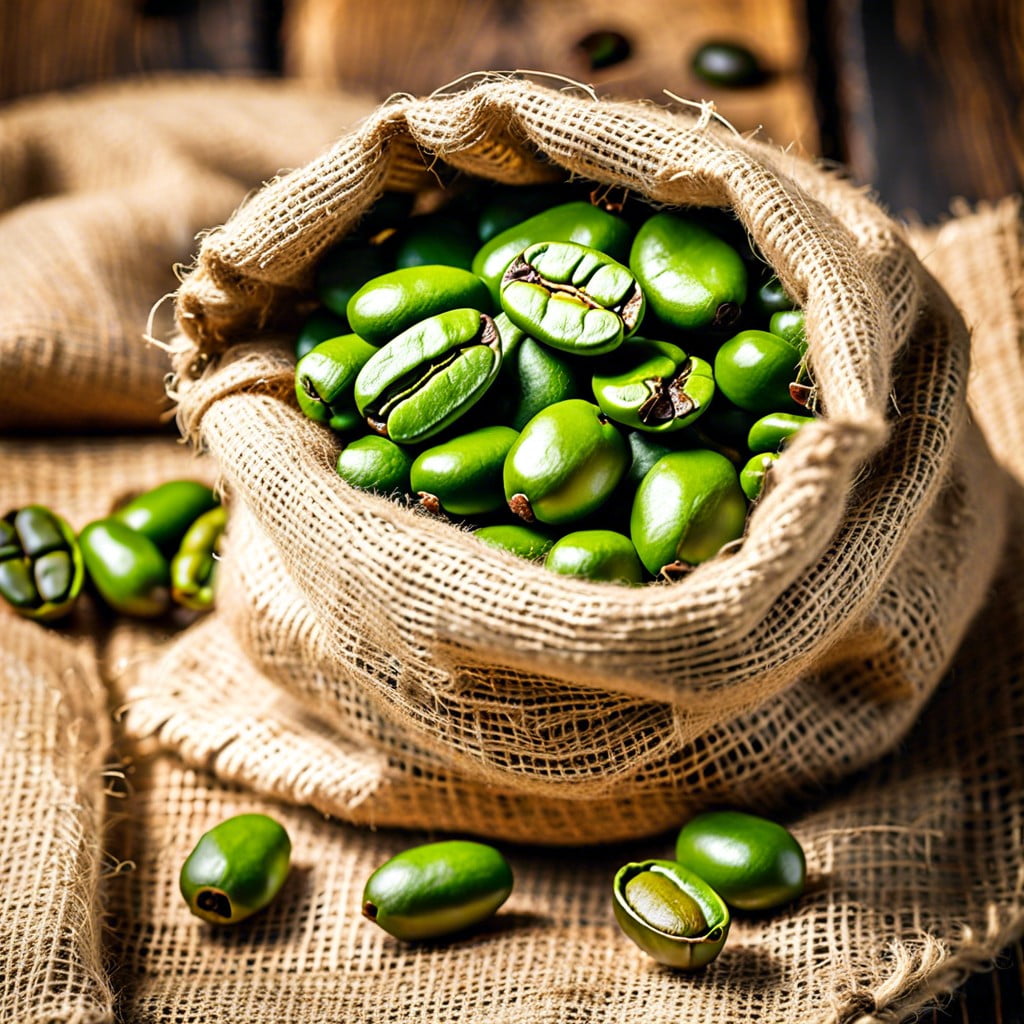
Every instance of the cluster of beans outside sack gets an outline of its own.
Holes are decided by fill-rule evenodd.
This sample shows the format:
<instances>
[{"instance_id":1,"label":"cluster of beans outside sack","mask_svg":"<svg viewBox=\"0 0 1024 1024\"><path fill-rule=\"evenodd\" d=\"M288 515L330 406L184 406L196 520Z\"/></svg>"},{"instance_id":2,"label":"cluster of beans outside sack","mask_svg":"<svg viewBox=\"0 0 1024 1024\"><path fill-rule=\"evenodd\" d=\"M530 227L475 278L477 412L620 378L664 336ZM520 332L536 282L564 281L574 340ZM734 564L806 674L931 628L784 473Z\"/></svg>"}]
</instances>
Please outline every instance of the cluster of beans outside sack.
<instances>
[{"instance_id":1,"label":"cluster of beans outside sack","mask_svg":"<svg viewBox=\"0 0 1024 1024\"><path fill-rule=\"evenodd\" d=\"M413 216L411 196L386 192L351 236L323 257L315 279L322 306L305 324L297 340L296 395L304 414L336 431L345 440L336 470L350 485L405 500L474 528L478 538L567 575L632 584L680 576L743 535L748 504L760 497L784 443L814 414L815 394L807 375L803 317L725 210L656 210L635 197L603 202L572 185L519 187L473 184L438 211Z\"/></svg>"},{"instance_id":2,"label":"cluster of beans outside sack","mask_svg":"<svg viewBox=\"0 0 1024 1024\"><path fill-rule=\"evenodd\" d=\"M227 522L227 512L207 485L191 480L170 480L117 506L109 516L89 523L77 534L62 516L39 504L10 510L0 521L0 596L18 615L39 622L54 622L70 614L86 586L108 609L133 618L155 618L177 607L203 613L213 607L218 553Z\"/></svg>"}]
</instances>

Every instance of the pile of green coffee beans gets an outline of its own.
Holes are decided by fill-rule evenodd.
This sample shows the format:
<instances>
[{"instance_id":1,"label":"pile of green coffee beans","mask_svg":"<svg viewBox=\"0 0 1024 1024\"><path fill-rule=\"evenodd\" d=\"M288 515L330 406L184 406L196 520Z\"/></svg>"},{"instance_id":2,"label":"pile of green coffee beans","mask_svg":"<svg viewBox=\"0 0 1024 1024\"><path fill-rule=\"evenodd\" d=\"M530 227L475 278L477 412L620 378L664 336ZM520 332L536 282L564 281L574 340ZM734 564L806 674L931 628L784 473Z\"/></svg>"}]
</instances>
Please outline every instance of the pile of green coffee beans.
<instances>
[{"instance_id":1,"label":"pile of green coffee beans","mask_svg":"<svg viewBox=\"0 0 1024 1024\"><path fill-rule=\"evenodd\" d=\"M579 198L572 185L520 188L476 185L437 212L411 217L408 198L386 193L354 235L327 253L317 269L317 292L322 303L297 338L296 397L303 412L344 439L336 470L352 486L390 495L475 528L477 538L569 575L629 583L680 576L742 535L749 503L758 499L783 444L813 416L813 389L806 378L804 320L730 213L719 210L656 210L633 195L616 204Z\"/></svg>"},{"instance_id":2,"label":"pile of green coffee beans","mask_svg":"<svg viewBox=\"0 0 1024 1024\"><path fill-rule=\"evenodd\" d=\"M128 616L146 618L161 616L175 606L204 612L213 606L217 558L228 515L208 486L191 480L173 480L142 493L115 509L110 516L90 523L77 535L64 518L42 505L31 505L9 511L0 522L0 595L20 616L47 623L69 615L86 584L112 610Z\"/></svg>"}]
</instances>

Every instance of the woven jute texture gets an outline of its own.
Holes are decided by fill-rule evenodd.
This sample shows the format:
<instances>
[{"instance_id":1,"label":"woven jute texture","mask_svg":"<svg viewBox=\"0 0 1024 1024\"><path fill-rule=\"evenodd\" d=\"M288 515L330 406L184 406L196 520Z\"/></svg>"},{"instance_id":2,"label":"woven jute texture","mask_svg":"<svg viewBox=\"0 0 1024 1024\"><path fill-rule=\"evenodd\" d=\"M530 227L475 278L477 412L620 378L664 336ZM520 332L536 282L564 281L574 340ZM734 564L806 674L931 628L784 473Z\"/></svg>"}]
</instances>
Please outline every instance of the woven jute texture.
<instances>
[{"instance_id":1,"label":"woven jute texture","mask_svg":"<svg viewBox=\"0 0 1024 1024\"><path fill-rule=\"evenodd\" d=\"M166 709L178 708L176 744L195 768L165 757L139 762L115 851L137 867L110 884L110 905L123 1019L142 1022L360 1020L405 1024L426 1020L666 1024L680 1020L720 1024L871 1024L903 1020L977 970L1024 929L1024 900L1019 877L1024 823L1024 625L1024 502L1017 482L1011 486L1011 535L985 603L935 697L898 751L850 784L783 814L807 851L811 884L798 904L766 917L737 916L726 952L702 975L680 976L652 964L619 933L608 907L611 876L626 859L672 855L672 834L629 844L548 851L504 845L517 877L507 908L484 929L456 943L403 947L358 916L362 887L371 870L400 849L451 827L453 801L480 799L485 789L387 766L368 743L347 742L250 666L238 643L212 618L193 628L192 663L179 643L173 663L161 658ZM1010 203L914 236L914 244L940 279L950 281L973 332L975 416L991 433L993 449L1005 452L1021 428L1022 263L1017 208ZM208 932L187 915L176 893L176 868L198 834L229 814L260 809L284 820L294 840L296 870L274 907L230 935ZM412 821L425 804L417 786L428 788L437 815L427 835L355 829L266 796L310 804L328 814L373 822L371 792ZM496 793L472 812L487 829L527 811ZM274 628L286 648L314 647L308 613L299 602L288 630ZM130 666L140 635L125 633L117 663ZM238 544L259 544L251 516L242 516ZM577 835L570 805L562 818L567 837ZM1022 479L1018 449L1004 460Z\"/></svg>"},{"instance_id":2,"label":"woven jute texture","mask_svg":"<svg viewBox=\"0 0 1024 1024\"><path fill-rule=\"evenodd\" d=\"M70 641L5 615L0 623L0 943L0 1019L7 1021L101 1021L109 1014L113 996L101 960L100 910L97 894L101 865L102 767L109 735L104 697L91 658L82 655Z\"/></svg>"},{"instance_id":3,"label":"woven jute texture","mask_svg":"<svg viewBox=\"0 0 1024 1024\"><path fill-rule=\"evenodd\" d=\"M657 968L619 934L607 902L611 875L627 859L671 855L672 836L618 846L550 851L504 845L516 873L516 890L500 916L471 938L425 947L403 947L358 916L362 886L371 871L396 851L430 835L356 829L233 786L173 759L146 757L144 745L121 746L128 768L126 798L111 802L112 820L103 834L104 902L97 906L94 874L67 876L66 857L34 864L35 904L0 903L0 953L31 967L6 1019L32 1022L53 1020L50 980L65 1001L74 991L59 972L67 954L24 946L31 916L65 900L85 909L66 939L94 967L98 995L63 1019L137 1024L361 1020L405 1024L427 1020L537 1024L549 1021L667 1023L681 1019L715 1024L897 1021L981 966L1024 926L1018 877L1024 816L1022 756L1024 598L1019 584L1024 555L1016 544L1006 551L1002 572L951 673L900 752L851 785L786 818L807 850L812 884L797 905L763 918L737 918L728 948L710 970L692 978ZM209 930L189 915L176 891L178 867L199 834L229 815L256 809L282 819L293 839L295 871L273 907L232 932ZM17 473L17 501L28 492L67 510L75 524L105 510L107 493L176 476L206 476L211 470L168 441L82 443L68 439L60 457L73 472L53 474L53 454L45 444L5 446L3 456ZM207 706L221 725L232 720L279 763L287 756L290 791L325 806L342 785L343 764L328 729L283 697L276 686L248 672L244 698L236 693L231 706L212 694ZM73 764L65 741L45 748L39 740L66 714L57 691L95 723L103 702L77 674L78 684L48 691L37 722L22 728L14 803L34 844L45 827L59 832L89 808L102 758L94 748L79 762L56 821L41 820L45 773L24 772L24 744L31 735L50 765ZM92 638L104 676L114 683L131 663L158 656L163 629L108 620L106 630L78 623L70 635ZM36 670L52 680L67 662L64 636L4 615L0 620L5 652L30 644L40 651ZM111 982L104 983L94 943L101 919ZM24 678L4 674L4 705L24 693ZM211 749L206 766L223 775L232 760ZM212 619L198 625L218 658ZM1024 524L1024 507L1017 501L1012 521ZM88 676L89 664L77 656L72 662ZM111 1013L109 987L118 994Z\"/></svg>"},{"instance_id":4,"label":"woven jute texture","mask_svg":"<svg viewBox=\"0 0 1024 1024\"><path fill-rule=\"evenodd\" d=\"M41 1024L55 1021L94 1024L112 1020L115 995L109 980L109 934L103 888L120 868L110 837L110 822L122 813L119 803L105 809L105 793L122 790L123 769L111 747L110 706L118 704L117 694L105 692L100 677L112 677L122 655L124 628L83 598L71 619L51 629L0 612L0 1020L14 1024ZM122 496L176 477L212 480L212 468L172 439L156 436L147 438L0 440L0 459L5 477L0 496L4 509L40 502L61 513L75 529L107 513ZM181 629L181 623L169 622L144 626L147 650ZM133 656L144 650L136 639Z\"/></svg>"},{"instance_id":5,"label":"woven jute texture","mask_svg":"<svg viewBox=\"0 0 1024 1024\"><path fill-rule=\"evenodd\" d=\"M1016 484L1009 489L1009 542L951 669L896 751L849 781L777 810L807 849L811 885L798 903L765 917L738 917L723 956L701 975L682 976L655 966L618 933L607 897L613 871L628 858L671 854L672 834L616 846L550 849L502 844L516 871L516 888L506 908L485 928L456 942L418 947L401 946L358 916L359 895L370 870L423 834L361 828L324 820L322 812L371 823L377 806L409 825L435 800L434 830L458 827L460 799L480 801L468 817L495 836L539 798L515 784L515 803L410 733L397 758L391 705L365 695L366 725L350 735L253 665L252 642L262 619L231 604L261 560L288 570L280 584L295 610L268 621L287 657L331 650L293 571L254 510L232 497L232 546L253 545L255 567L233 554L226 564L226 613L197 622L168 647L177 623L136 624L97 614L87 603L69 625L48 629L0 612L0 749L5 781L0 843L0 1009L4 1020L194 1024L352 1020L408 1024L430 1020L516 1024L697 1021L706 1024L870 1024L903 1019L989 960L1024 928L1020 867L1024 806L1024 590L1024 504ZM950 289L973 331L972 413L1000 460L1021 479L1021 336L1024 320L1019 222L1012 203L913 236L924 263ZM224 469L164 437L91 440L70 436L0 444L4 506L43 500L77 526L107 511L116 496L174 477L212 478ZM179 865L199 834L229 814L251 809L273 813L293 835L295 870L275 905L235 930L212 931L191 917L176 892ZM158 729L142 742L114 732L121 768L107 765L107 702L133 717L151 708L178 730L169 742L189 761L150 753L165 737ZM574 818L606 813L591 792L582 801L566 797L562 820L571 838ZM838 703L851 718L860 694L822 687L817 704ZM634 836L648 829L647 796L636 796ZM96 808L105 781L117 791L103 823ZM962 515L985 517L984 495ZM915 563L923 594L932 566ZM545 794L544 819L553 823L555 802ZM437 770L409 769L412 756ZM797 726L784 743L803 742ZM96 692L97 671L109 692Z\"/></svg>"},{"instance_id":6,"label":"woven jute texture","mask_svg":"<svg viewBox=\"0 0 1024 1024\"><path fill-rule=\"evenodd\" d=\"M391 775L438 778L459 828L553 844L656 834L699 806L719 801L773 809L872 761L899 741L931 694L985 593L1002 544L1005 520L1003 479L965 415L969 341L961 318L892 224L866 197L805 163L691 117L644 105L606 103L517 81L496 81L453 96L387 104L317 160L252 196L225 227L209 232L177 298L184 349L177 355L179 423L214 456L234 511L218 614L252 665L329 723L344 742L372 750ZM293 321L308 292L316 257L349 229L385 185L413 188L429 163L514 182L569 172L669 203L730 205L806 312L812 368L827 412L785 451L773 489L753 512L743 544L675 584L630 589L563 578L482 545L452 527L348 487L333 473L336 443L294 406L292 357L272 333ZM168 705L163 680L197 674L222 681L236 676L191 635L133 690L130 728L184 750L198 712ZM389 803L390 785L368 794L361 787L343 817L386 824L435 825L436 801ZM482 802L503 802L515 793L517 812L477 814ZM462 799L466 785L482 789L481 799Z\"/></svg>"},{"instance_id":7,"label":"woven jute texture","mask_svg":"<svg viewBox=\"0 0 1024 1024\"><path fill-rule=\"evenodd\" d=\"M282 169L305 163L371 107L366 100L294 86L194 76L148 80L90 89L75 95L47 95L10 104L0 114L0 430L65 427L120 428L155 427L168 418L163 381L168 369L166 354L143 340L149 311L160 296L176 289L175 264L190 258L198 231L227 217L248 192Z\"/></svg>"},{"instance_id":8,"label":"woven jute texture","mask_svg":"<svg viewBox=\"0 0 1024 1024\"><path fill-rule=\"evenodd\" d=\"M412 948L392 940L359 915L361 890L371 871L400 850L438 834L360 830L234 787L166 758L139 765L124 847L117 852L138 866L111 886L112 925L120 960L125 1019L135 1022L293 1021L354 1020L398 1024L437 1020L507 1024L672 1024L844 1024L899 1021L983 966L1024 928L1024 909L1019 878L1024 806L1024 681L1020 675L1024 614L1020 577L1024 554L1015 540L986 612L964 642L963 655L901 750L853 784L787 821L808 853L809 890L795 905L766 916L736 915L728 944L719 959L699 976L680 975L655 965L620 935L610 909L610 885L615 870L628 860L672 856L672 835L626 845L541 851L534 847L503 846L517 879L507 906L483 930L457 941ZM269 911L230 934L208 932L188 915L177 893L177 869L197 835L227 815L255 810L274 814L293 838L295 873ZM288 758L287 783L323 807L355 788L357 751L326 752L328 732L281 702L272 684L246 675L246 707L230 709L219 694L210 699L215 721L235 723L270 760ZM237 748L206 762L218 774L240 770ZM448 824L444 790L438 796L438 828Z\"/></svg>"}]
</instances>

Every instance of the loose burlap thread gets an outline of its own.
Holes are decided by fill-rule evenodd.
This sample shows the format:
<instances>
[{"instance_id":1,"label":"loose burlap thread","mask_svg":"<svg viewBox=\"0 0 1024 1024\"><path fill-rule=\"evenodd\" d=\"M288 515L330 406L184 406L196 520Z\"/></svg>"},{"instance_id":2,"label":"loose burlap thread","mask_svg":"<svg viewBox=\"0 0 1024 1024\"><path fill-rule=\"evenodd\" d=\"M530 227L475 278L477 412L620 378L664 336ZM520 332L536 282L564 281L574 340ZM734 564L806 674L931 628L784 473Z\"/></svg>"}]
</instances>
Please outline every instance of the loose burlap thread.
<instances>
[{"instance_id":1,"label":"loose burlap thread","mask_svg":"<svg viewBox=\"0 0 1024 1024\"><path fill-rule=\"evenodd\" d=\"M212 453L232 502L237 542L229 544L218 613L253 665L335 728L345 743L370 743L386 776L428 773L459 789L475 782L491 796L530 795L527 818L474 820L479 801L450 801L462 829L541 842L585 842L655 833L710 802L774 808L871 762L903 736L938 682L987 587L1002 545L1005 517L1002 479L965 415L969 341L961 318L892 223L861 193L800 161L696 118L645 105L604 103L518 81L496 81L456 95L388 103L314 162L253 195L227 225L208 234L176 300L183 336L176 386L182 430ZM827 415L800 433L779 462L772 490L754 509L742 544L673 585L628 589L562 578L479 544L463 531L345 486L333 472L336 442L294 407L292 356L273 336L294 322L319 255L354 225L384 187L412 188L441 164L459 171L519 182L570 173L670 204L729 205L807 315L811 364ZM143 682L132 690L131 729L183 746L182 724L199 718ZM427 825L437 820L429 800L416 815L387 803L391 785L375 788L349 819ZM186 664L225 676L198 638L185 638L154 677ZM565 801L602 809L565 831Z\"/></svg>"}]
</instances>

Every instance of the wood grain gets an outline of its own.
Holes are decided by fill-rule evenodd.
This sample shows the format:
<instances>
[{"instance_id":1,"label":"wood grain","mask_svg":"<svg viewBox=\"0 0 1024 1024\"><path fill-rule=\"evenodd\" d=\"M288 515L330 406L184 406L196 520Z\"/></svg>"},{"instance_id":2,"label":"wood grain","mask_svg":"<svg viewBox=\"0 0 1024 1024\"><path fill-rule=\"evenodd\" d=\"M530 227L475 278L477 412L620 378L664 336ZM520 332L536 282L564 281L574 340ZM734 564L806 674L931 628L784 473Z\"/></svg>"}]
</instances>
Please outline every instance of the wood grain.
<instances>
[{"instance_id":1,"label":"wood grain","mask_svg":"<svg viewBox=\"0 0 1024 1024\"><path fill-rule=\"evenodd\" d=\"M971 200L999 198L1024 187L1024 5L1018 0L832 0L832 32L844 137L839 157L848 162L858 179L880 185L884 199L897 210L913 210L926 220L948 212L950 198L961 195Z\"/></svg>"},{"instance_id":2,"label":"wood grain","mask_svg":"<svg viewBox=\"0 0 1024 1024\"><path fill-rule=\"evenodd\" d=\"M802 4L795 0L634 0L627 4L617 0L515 0L389 0L385 3L367 3L363 0L297 0L286 10L284 31L286 71L318 82L370 90L383 97L393 92L428 93L473 71L530 69L593 84L600 93L627 98L647 97L667 103L663 89L690 99L710 99L741 131L763 127L763 135L782 144L796 143L808 152L817 152L818 140L814 107L805 76L807 53ZM764 85L738 90L711 87L695 78L688 67L693 50L707 39L724 39L749 45L770 73ZM629 42L631 54L624 62L595 71L578 43L595 31L617 31Z\"/></svg>"},{"instance_id":3,"label":"wood grain","mask_svg":"<svg viewBox=\"0 0 1024 1024\"><path fill-rule=\"evenodd\" d=\"M1 0L0 5L0 100L147 72L191 69L227 72L275 70L279 63L277 44L281 4L263 0L79 0Z\"/></svg>"}]
</instances>

